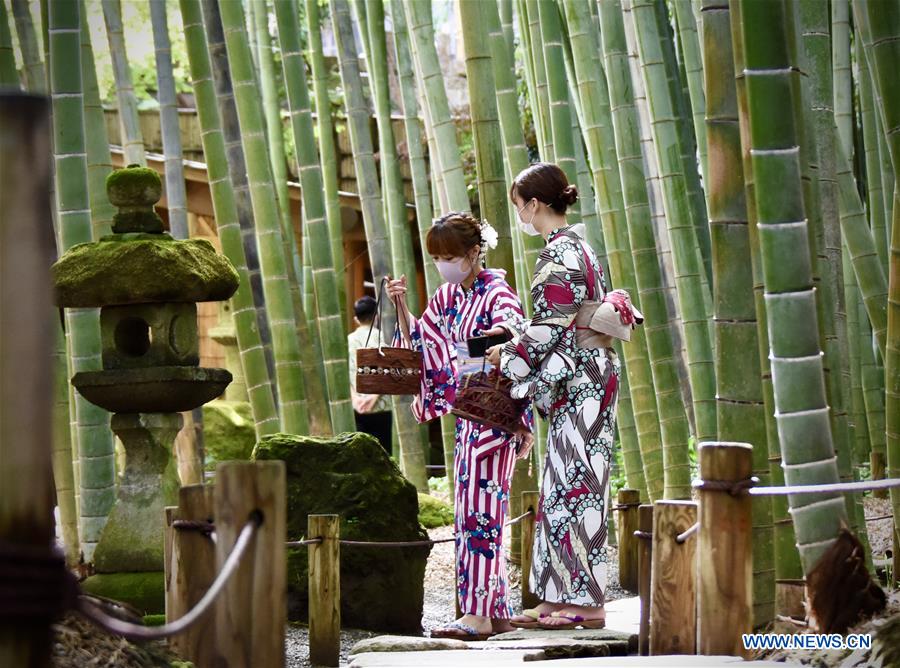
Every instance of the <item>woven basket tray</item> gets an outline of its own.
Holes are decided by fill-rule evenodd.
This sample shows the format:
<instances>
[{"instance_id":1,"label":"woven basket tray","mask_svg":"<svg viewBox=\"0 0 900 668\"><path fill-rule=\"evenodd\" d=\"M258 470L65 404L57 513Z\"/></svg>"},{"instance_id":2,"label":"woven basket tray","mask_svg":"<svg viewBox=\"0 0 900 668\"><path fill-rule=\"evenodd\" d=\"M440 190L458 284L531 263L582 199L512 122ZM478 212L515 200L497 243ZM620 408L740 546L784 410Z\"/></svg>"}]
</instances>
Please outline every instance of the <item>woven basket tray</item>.
<instances>
[{"instance_id":1,"label":"woven basket tray","mask_svg":"<svg viewBox=\"0 0 900 668\"><path fill-rule=\"evenodd\" d=\"M512 434L522 427L521 417L528 404L527 400L512 399L511 395L512 381L495 372L495 371L470 373L463 376L459 384L452 414Z\"/></svg>"}]
</instances>

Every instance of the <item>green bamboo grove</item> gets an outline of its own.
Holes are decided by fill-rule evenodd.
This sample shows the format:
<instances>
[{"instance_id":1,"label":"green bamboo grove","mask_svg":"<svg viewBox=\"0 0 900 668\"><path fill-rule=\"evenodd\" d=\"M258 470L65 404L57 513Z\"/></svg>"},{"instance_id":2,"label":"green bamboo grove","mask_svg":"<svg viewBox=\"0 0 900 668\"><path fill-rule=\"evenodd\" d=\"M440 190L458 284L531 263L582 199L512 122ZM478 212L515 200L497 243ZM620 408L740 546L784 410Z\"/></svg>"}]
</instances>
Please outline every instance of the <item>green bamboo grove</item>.
<instances>
[{"instance_id":1,"label":"green bamboo grove","mask_svg":"<svg viewBox=\"0 0 900 668\"><path fill-rule=\"evenodd\" d=\"M204 0L154 1L137 9L119 0L49 0L43 13L24 0L0 0L0 87L51 95L55 170L54 232L59 252L110 233L114 212L104 185L114 165L146 164L166 177L165 218L174 237L198 234L200 215L241 278L227 317L247 395L243 399L255 439L279 432L328 436L355 430L347 344L356 299L375 294L384 276L408 276L410 308L418 314L442 281L424 247L432 219L451 211L467 211L492 223L501 241L487 256L489 266L505 270L529 314L532 272L543 241L522 234L507 193L511 178L534 161L556 162L580 191L568 221L582 224L602 263L607 287L626 289L646 320L629 342L616 343L622 365L615 481L638 490L643 502L691 498L700 442L738 441L752 444L754 475L766 485L836 483L900 476L900 95L895 79L900 62L900 7L875 0L447 0ZM754 615L757 626L776 618L846 525L866 546L865 493L756 498L753 511ZM54 472L66 558L90 560L115 494L118 461L108 415L59 384L54 399ZM394 397L394 458L408 479L427 494L430 477L453 476L454 421L429 431L411 418L408 397ZM71 308L58 328L55 366L59 379L101 364L98 311ZM516 466L512 514L541 471L546 426L539 420L534 455ZM380 326L389 338L396 320L389 304ZM889 494L894 516L900 511L900 489ZM141 39L149 46L147 62L137 59ZM874 544L867 563L886 558Z\"/></svg>"}]
</instances>

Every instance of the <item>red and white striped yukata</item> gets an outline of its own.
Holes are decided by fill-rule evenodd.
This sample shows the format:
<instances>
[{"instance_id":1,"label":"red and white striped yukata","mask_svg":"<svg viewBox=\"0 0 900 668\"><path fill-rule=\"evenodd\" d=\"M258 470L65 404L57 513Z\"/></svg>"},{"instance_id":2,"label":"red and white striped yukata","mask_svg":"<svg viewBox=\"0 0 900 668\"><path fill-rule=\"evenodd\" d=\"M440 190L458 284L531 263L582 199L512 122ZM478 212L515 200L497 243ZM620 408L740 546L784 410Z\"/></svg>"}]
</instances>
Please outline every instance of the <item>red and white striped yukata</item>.
<instances>
[{"instance_id":1,"label":"red and white striped yukata","mask_svg":"<svg viewBox=\"0 0 900 668\"><path fill-rule=\"evenodd\" d=\"M507 593L508 580L506 557L502 546L503 528L507 515L510 484L516 456L515 448L518 438L504 431L457 417L455 455L455 516L458 599L462 613L504 619L512 615ZM462 366L467 340L501 325L516 336L523 330L524 320L520 299L506 281L504 270L482 269L469 290L458 284L445 283L439 287L420 318L410 318L410 332L413 346L424 354L421 388L412 405L413 414L419 422L427 422L450 412L456 395L458 380L464 372L481 369L481 361ZM530 431L532 422L529 410L522 421Z\"/></svg>"}]
</instances>

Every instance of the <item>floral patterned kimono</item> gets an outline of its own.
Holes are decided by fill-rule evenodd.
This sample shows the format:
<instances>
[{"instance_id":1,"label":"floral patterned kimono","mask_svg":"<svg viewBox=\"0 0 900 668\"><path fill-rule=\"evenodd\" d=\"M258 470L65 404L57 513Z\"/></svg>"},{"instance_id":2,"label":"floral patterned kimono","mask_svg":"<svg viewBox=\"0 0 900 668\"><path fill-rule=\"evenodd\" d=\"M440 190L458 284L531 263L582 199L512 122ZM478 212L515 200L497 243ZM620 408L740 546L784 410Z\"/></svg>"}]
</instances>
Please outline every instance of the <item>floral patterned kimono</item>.
<instances>
[{"instance_id":1,"label":"floral patterned kimono","mask_svg":"<svg viewBox=\"0 0 900 668\"><path fill-rule=\"evenodd\" d=\"M600 301L607 292L602 270L592 249L581 239L576 229L568 227L553 232L538 258L532 285L534 317L523 335L505 345L501 357L501 371L516 383L513 396L532 396L540 413L550 421L534 542L531 580L533 592L545 601L587 606L603 606L607 575L606 552L610 465L613 454L617 393L620 365L612 348L579 349L576 344L576 314L584 299Z\"/></svg>"},{"instance_id":2,"label":"floral patterned kimono","mask_svg":"<svg viewBox=\"0 0 900 668\"><path fill-rule=\"evenodd\" d=\"M455 518L458 598L462 613L506 619L511 613L507 592L508 581L506 559L502 544L503 528L507 514L510 483L515 461L517 437L498 429L493 429L465 419L457 418L455 456ZM481 369L481 360L468 360L468 365L461 364L467 356L467 340L501 325L515 335L521 332L524 320L520 300L506 281L502 270L483 269L468 291L459 284L444 283L434 294L421 318L411 318L410 331L413 346L423 352L423 371L421 389L411 408L418 422L430 421L450 412L456 395L458 379L464 372ZM530 411L522 420L531 429Z\"/></svg>"}]
</instances>

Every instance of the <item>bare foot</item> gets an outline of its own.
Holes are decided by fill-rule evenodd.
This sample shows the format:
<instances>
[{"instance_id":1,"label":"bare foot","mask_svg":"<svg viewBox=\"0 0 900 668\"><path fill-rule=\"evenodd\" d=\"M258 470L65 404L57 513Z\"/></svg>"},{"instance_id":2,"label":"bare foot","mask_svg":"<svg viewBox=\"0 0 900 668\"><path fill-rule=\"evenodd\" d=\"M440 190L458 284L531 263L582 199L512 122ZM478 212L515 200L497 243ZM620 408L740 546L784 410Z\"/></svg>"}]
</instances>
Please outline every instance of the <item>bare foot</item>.
<instances>
[{"instance_id":1,"label":"bare foot","mask_svg":"<svg viewBox=\"0 0 900 668\"><path fill-rule=\"evenodd\" d=\"M581 616L585 622L601 621L605 621L605 611L603 607L589 606L579 606L569 605L567 606L561 606L556 610L561 614L556 617L546 617L541 620L541 624L548 627L557 626L565 626L572 624L572 617Z\"/></svg>"},{"instance_id":2,"label":"bare foot","mask_svg":"<svg viewBox=\"0 0 900 668\"><path fill-rule=\"evenodd\" d=\"M548 616L553 612L563 608L565 604L542 601L535 609L541 617ZM518 623L531 623L536 621L533 617L526 615L519 615L512 618L510 621Z\"/></svg>"},{"instance_id":3,"label":"bare foot","mask_svg":"<svg viewBox=\"0 0 900 668\"><path fill-rule=\"evenodd\" d=\"M473 628L479 634L487 634L492 633L492 621L489 617L467 614L456 620L456 623L462 624ZM441 631L450 630L446 627L442 627L439 629L435 629L435 631Z\"/></svg>"}]
</instances>

